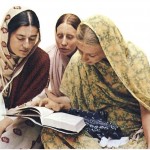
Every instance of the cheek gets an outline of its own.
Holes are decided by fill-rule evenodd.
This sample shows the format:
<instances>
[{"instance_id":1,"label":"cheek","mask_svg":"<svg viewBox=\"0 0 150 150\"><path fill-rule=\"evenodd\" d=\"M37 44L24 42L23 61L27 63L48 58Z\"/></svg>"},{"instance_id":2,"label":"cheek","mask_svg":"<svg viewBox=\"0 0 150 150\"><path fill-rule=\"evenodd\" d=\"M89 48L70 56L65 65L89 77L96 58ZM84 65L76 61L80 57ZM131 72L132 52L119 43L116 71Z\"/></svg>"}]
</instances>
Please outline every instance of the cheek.
<instances>
[{"instance_id":1,"label":"cheek","mask_svg":"<svg viewBox=\"0 0 150 150\"><path fill-rule=\"evenodd\" d=\"M72 52L76 50L76 45L73 45L70 49Z\"/></svg>"},{"instance_id":2,"label":"cheek","mask_svg":"<svg viewBox=\"0 0 150 150\"><path fill-rule=\"evenodd\" d=\"M29 47L31 50L35 45L36 43L31 43Z\"/></svg>"},{"instance_id":3,"label":"cheek","mask_svg":"<svg viewBox=\"0 0 150 150\"><path fill-rule=\"evenodd\" d=\"M10 39L9 45L12 51L16 50L16 48L17 48L19 43L14 39ZM15 44L14 45L14 43L15 43Z\"/></svg>"},{"instance_id":4,"label":"cheek","mask_svg":"<svg viewBox=\"0 0 150 150\"><path fill-rule=\"evenodd\" d=\"M72 51L74 51L75 50L77 46L75 41L73 42L68 43L69 46Z\"/></svg>"},{"instance_id":5,"label":"cheek","mask_svg":"<svg viewBox=\"0 0 150 150\"><path fill-rule=\"evenodd\" d=\"M60 40L56 38L56 43L59 49L60 44L61 46L61 41Z\"/></svg>"}]
</instances>

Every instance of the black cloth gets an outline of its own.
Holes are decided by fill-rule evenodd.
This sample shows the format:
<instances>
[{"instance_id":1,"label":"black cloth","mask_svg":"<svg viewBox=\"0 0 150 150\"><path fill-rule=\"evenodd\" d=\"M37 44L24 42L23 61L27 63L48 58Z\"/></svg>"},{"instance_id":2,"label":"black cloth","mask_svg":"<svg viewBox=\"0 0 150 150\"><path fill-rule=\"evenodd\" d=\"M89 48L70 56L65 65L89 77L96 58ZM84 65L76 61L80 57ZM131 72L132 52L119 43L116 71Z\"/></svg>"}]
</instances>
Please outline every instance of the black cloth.
<instances>
[{"instance_id":1,"label":"black cloth","mask_svg":"<svg viewBox=\"0 0 150 150\"><path fill-rule=\"evenodd\" d=\"M83 117L86 124L85 130L94 138L102 139L100 138L104 137L108 138L109 137L113 139L120 139L122 136L122 132L120 128L118 126L111 123L107 121L108 115L108 113L102 110L98 110L94 112L95 111L85 111L76 109L72 109L72 108L68 111L66 111L67 113L78 116Z\"/></svg>"},{"instance_id":2,"label":"black cloth","mask_svg":"<svg viewBox=\"0 0 150 150\"><path fill-rule=\"evenodd\" d=\"M31 100L36 96L42 92L42 91L46 86L48 82L49 74L50 62L48 54L43 50L41 48L37 47L33 54L30 56L23 69L20 74L16 77L14 79L12 84L12 88L9 98L8 96L8 100L5 100L6 106L8 109L13 108L27 102Z\"/></svg>"}]
</instances>

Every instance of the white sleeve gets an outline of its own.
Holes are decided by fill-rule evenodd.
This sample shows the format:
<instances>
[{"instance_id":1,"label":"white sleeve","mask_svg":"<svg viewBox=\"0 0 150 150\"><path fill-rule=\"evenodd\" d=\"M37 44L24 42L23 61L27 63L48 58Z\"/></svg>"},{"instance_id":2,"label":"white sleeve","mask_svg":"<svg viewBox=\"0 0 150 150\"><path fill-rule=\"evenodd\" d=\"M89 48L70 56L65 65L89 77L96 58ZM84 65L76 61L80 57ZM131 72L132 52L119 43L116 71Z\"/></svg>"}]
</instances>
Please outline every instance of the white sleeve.
<instances>
[{"instance_id":1,"label":"white sleeve","mask_svg":"<svg viewBox=\"0 0 150 150\"><path fill-rule=\"evenodd\" d=\"M45 93L45 88L41 93L32 99L32 101L37 100L39 100L47 97L47 95Z\"/></svg>"}]
</instances>

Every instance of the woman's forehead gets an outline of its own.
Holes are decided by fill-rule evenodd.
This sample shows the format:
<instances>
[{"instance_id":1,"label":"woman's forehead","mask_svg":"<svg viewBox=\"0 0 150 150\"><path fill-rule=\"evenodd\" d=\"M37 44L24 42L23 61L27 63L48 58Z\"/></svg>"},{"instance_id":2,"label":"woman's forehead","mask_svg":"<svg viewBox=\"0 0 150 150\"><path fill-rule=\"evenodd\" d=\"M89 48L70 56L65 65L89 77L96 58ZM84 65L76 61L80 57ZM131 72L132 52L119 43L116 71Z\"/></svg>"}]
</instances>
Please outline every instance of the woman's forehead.
<instances>
[{"instance_id":1,"label":"woman's forehead","mask_svg":"<svg viewBox=\"0 0 150 150\"><path fill-rule=\"evenodd\" d=\"M23 26L19 27L16 31L15 34L17 34L30 37L30 36L35 35L37 35L38 31L38 29L36 27L32 26Z\"/></svg>"},{"instance_id":2,"label":"woman's forehead","mask_svg":"<svg viewBox=\"0 0 150 150\"><path fill-rule=\"evenodd\" d=\"M90 45L85 43L81 41L77 41L77 46L79 50L87 53L92 53L90 52L94 53L99 52L101 49L100 45L96 44Z\"/></svg>"},{"instance_id":3,"label":"woman's forehead","mask_svg":"<svg viewBox=\"0 0 150 150\"><path fill-rule=\"evenodd\" d=\"M74 33L76 33L76 31L71 25L66 23L64 23L60 24L57 28L57 33L61 33L59 32L64 33L62 32L67 33L71 33L69 34Z\"/></svg>"}]
</instances>

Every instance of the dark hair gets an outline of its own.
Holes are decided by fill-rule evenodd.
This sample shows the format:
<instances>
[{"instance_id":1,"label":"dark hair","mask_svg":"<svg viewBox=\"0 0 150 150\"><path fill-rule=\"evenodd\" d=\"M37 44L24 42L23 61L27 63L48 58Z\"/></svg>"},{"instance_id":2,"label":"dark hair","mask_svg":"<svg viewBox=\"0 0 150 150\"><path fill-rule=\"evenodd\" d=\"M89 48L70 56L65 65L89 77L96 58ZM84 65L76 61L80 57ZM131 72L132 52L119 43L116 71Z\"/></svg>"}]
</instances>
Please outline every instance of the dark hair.
<instances>
[{"instance_id":1,"label":"dark hair","mask_svg":"<svg viewBox=\"0 0 150 150\"><path fill-rule=\"evenodd\" d=\"M34 11L30 10L25 10L27 11L24 11L18 14L11 19L8 25L8 29L9 35L16 30L21 26L27 26L31 25L37 27L38 31L40 27L38 16L37 18L37 16Z\"/></svg>"},{"instance_id":2,"label":"dark hair","mask_svg":"<svg viewBox=\"0 0 150 150\"><path fill-rule=\"evenodd\" d=\"M56 33L57 31L57 27L61 24L66 22L66 23L70 25L75 29L77 30L77 28L81 21L79 17L74 14L68 13L69 14L64 14L61 16L60 17L57 21L55 29L56 29Z\"/></svg>"}]
</instances>

